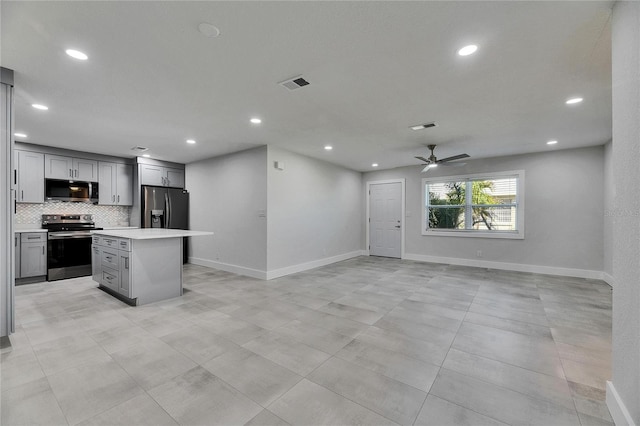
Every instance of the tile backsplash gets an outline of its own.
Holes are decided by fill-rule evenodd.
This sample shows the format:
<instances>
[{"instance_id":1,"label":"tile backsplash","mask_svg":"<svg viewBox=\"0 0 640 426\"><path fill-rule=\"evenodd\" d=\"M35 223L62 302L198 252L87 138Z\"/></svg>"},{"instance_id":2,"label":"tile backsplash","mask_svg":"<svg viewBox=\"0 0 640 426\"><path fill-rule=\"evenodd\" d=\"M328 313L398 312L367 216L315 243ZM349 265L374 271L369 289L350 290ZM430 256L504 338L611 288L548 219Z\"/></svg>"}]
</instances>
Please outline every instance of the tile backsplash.
<instances>
[{"instance_id":1,"label":"tile backsplash","mask_svg":"<svg viewBox=\"0 0 640 426\"><path fill-rule=\"evenodd\" d=\"M41 225L41 216L44 214L93 214L96 225L100 227L121 226L129 226L130 222L130 218L131 208L126 206L108 206L83 203L54 201L40 204L24 203L18 203L16 207L15 222L18 225L37 225L38 229Z\"/></svg>"}]
</instances>

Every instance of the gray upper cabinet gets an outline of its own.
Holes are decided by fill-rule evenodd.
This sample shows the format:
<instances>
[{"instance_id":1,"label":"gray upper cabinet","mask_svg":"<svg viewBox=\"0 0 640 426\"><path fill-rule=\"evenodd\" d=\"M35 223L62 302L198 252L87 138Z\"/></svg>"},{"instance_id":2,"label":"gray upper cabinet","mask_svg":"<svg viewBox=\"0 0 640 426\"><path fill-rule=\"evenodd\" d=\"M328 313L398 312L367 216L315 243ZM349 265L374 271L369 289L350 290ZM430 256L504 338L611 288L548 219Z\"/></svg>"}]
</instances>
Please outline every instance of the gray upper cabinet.
<instances>
[{"instance_id":1,"label":"gray upper cabinet","mask_svg":"<svg viewBox=\"0 0 640 426\"><path fill-rule=\"evenodd\" d=\"M31 203L44 203L44 154L35 152L15 150L16 166L16 184L17 188L16 199L17 202Z\"/></svg>"},{"instance_id":2,"label":"gray upper cabinet","mask_svg":"<svg viewBox=\"0 0 640 426\"><path fill-rule=\"evenodd\" d=\"M94 160L83 159L57 155L45 154L45 178L52 179L64 179L86 181L94 182L98 180L98 162Z\"/></svg>"},{"instance_id":3,"label":"gray upper cabinet","mask_svg":"<svg viewBox=\"0 0 640 426\"><path fill-rule=\"evenodd\" d=\"M99 204L106 205L133 205L133 166L129 164L125 164L106 162L99 162L99 174L98 178L99 188Z\"/></svg>"},{"instance_id":4,"label":"gray upper cabinet","mask_svg":"<svg viewBox=\"0 0 640 426\"><path fill-rule=\"evenodd\" d=\"M184 170L178 169L169 168L165 168L166 172L166 186L178 188L184 188L185 184L185 174Z\"/></svg>"},{"instance_id":5,"label":"gray upper cabinet","mask_svg":"<svg viewBox=\"0 0 640 426\"><path fill-rule=\"evenodd\" d=\"M185 177L184 170L180 169L146 164L142 164L140 172L140 181L141 185L161 186L179 188L184 188L185 182Z\"/></svg>"},{"instance_id":6,"label":"gray upper cabinet","mask_svg":"<svg viewBox=\"0 0 640 426\"><path fill-rule=\"evenodd\" d=\"M116 200L118 205L133 205L133 165L129 164L116 164Z\"/></svg>"},{"instance_id":7,"label":"gray upper cabinet","mask_svg":"<svg viewBox=\"0 0 640 426\"><path fill-rule=\"evenodd\" d=\"M164 168L160 166L147 165L143 164L140 170L140 183L143 185L164 186L163 171Z\"/></svg>"}]
</instances>

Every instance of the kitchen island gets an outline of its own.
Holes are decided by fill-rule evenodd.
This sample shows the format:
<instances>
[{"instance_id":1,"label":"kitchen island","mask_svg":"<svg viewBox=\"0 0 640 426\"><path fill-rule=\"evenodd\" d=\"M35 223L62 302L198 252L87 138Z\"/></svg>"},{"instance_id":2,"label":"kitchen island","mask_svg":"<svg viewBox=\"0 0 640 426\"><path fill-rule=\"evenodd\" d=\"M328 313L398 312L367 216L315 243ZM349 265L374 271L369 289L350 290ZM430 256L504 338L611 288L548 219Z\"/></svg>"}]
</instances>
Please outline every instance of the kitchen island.
<instances>
[{"instance_id":1,"label":"kitchen island","mask_svg":"<svg viewBox=\"0 0 640 426\"><path fill-rule=\"evenodd\" d=\"M144 228L142 229L117 229L92 231L92 279L98 283L100 288L132 305L141 305L176 297L182 296L182 269L183 237L211 236L212 232L154 228Z\"/></svg>"}]
</instances>

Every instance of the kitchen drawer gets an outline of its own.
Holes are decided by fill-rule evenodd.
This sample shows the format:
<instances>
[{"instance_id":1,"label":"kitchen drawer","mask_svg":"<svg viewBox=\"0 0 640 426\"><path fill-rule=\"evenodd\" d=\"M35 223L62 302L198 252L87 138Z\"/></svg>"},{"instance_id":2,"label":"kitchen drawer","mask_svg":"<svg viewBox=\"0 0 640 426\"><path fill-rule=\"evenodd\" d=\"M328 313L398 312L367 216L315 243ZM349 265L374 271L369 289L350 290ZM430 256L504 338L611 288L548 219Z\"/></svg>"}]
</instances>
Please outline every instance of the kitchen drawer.
<instances>
[{"instance_id":1,"label":"kitchen drawer","mask_svg":"<svg viewBox=\"0 0 640 426\"><path fill-rule=\"evenodd\" d=\"M127 251L131 251L130 246L130 239L121 239L120 241L119 239L118 249L120 250Z\"/></svg>"},{"instance_id":2,"label":"kitchen drawer","mask_svg":"<svg viewBox=\"0 0 640 426\"><path fill-rule=\"evenodd\" d=\"M102 279L101 284L107 287L112 290L117 291L119 290L119 274L117 270L113 270L106 268L102 270ZM117 262L117 257L116 260Z\"/></svg>"},{"instance_id":3,"label":"kitchen drawer","mask_svg":"<svg viewBox=\"0 0 640 426\"><path fill-rule=\"evenodd\" d=\"M92 244L97 245L102 245L102 237L98 235L93 235L92 238Z\"/></svg>"},{"instance_id":4,"label":"kitchen drawer","mask_svg":"<svg viewBox=\"0 0 640 426\"><path fill-rule=\"evenodd\" d=\"M122 241L118 238L117 238L102 236L104 237L101 237L102 242L101 245L107 247L118 249L120 241Z\"/></svg>"},{"instance_id":5,"label":"kitchen drawer","mask_svg":"<svg viewBox=\"0 0 640 426\"><path fill-rule=\"evenodd\" d=\"M116 271L119 269L119 265L118 254L117 250L113 250L109 251L108 249L103 249L101 258L103 262L101 262L103 266L115 269Z\"/></svg>"},{"instance_id":6,"label":"kitchen drawer","mask_svg":"<svg viewBox=\"0 0 640 426\"><path fill-rule=\"evenodd\" d=\"M43 242L47 241L47 233L45 232L38 232L36 233L21 233L21 242Z\"/></svg>"}]
</instances>

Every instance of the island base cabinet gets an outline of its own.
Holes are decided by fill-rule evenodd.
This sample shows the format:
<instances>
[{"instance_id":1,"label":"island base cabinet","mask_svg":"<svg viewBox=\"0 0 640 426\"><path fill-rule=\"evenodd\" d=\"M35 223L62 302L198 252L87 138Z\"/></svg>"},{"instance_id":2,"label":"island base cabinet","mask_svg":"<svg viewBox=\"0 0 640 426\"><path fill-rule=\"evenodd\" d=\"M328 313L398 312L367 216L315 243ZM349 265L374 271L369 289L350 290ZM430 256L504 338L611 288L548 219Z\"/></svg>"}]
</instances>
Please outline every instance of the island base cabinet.
<instances>
[{"instance_id":1,"label":"island base cabinet","mask_svg":"<svg viewBox=\"0 0 640 426\"><path fill-rule=\"evenodd\" d=\"M130 280L129 285L130 297L137 299L137 304L140 305L182 296L182 238L170 238L166 239L132 240L132 246L130 254Z\"/></svg>"},{"instance_id":2,"label":"island base cabinet","mask_svg":"<svg viewBox=\"0 0 640 426\"><path fill-rule=\"evenodd\" d=\"M102 250L100 246L93 244L92 247L92 279L97 282L100 282L102 278ZM94 237L94 243L96 238Z\"/></svg>"},{"instance_id":3,"label":"island base cabinet","mask_svg":"<svg viewBox=\"0 0 640 426\"><path fill-rule=\"evenodd\" d=\"M149 239L128 239L100 236L93 236L92 257L93 280L113 294L131 304L142 305L181 296L182 292L182 252L183 238Z\"/></svg>"},{"instance_id":4,"label":"island base cabinet","mask_svg":"<svg viewBox=\"0 0 640 426\"><path fill-rule=\"evenodd\" d=\"M122 295L128 298L131 298L130 287L130 279L131 275L130 262L130 256L129 252L119 251L119 274L120 272L118 292Z\"/></svg>"}]
</instances>

